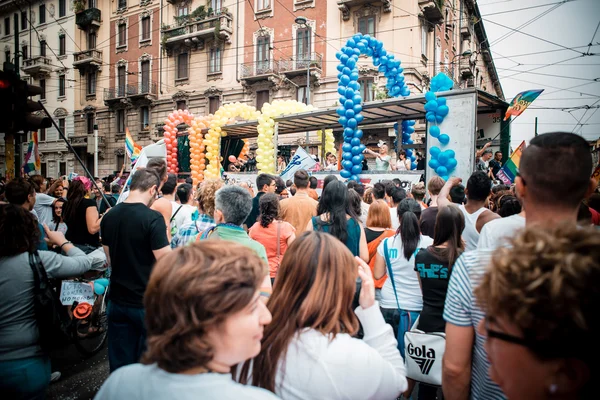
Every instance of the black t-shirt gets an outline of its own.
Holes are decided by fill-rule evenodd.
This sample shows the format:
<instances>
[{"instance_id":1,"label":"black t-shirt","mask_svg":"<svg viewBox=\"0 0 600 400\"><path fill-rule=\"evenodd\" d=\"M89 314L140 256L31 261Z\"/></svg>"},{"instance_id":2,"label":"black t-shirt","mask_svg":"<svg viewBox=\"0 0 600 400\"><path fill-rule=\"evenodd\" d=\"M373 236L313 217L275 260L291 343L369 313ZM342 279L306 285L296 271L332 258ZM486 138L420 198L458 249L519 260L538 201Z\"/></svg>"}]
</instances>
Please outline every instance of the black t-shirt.
<instances>
[{"instance_id":1,"label":"black t-shirt","mask_svg":"<svg viewBox=\"0 0 600 400\"><path fill-rule=\"evenodd\" d=\"M103 244L109 247L110 260L112 268L111 285L109 294L110 300L122 306L137 307L143 307L143 296L153 267L156 260L152 251L161 249L169 245L166 233L166 226L162 215L141 203L120 203L104 216L101 225L103 236Z\"/></svg>"},{"instance_id":2,"label":"black t-shirt","mask_svg":"<svg viewBox=\"0 0 600 400\"><path fill-rule=\"evenodd\" d=\"M422 211L421 215L420 224L421 233L426 236L433 238L434 234L435 225L438 211L438 207L430 207Z\"/></svg>"},{"instance_id":3,"label":"black t-shirt","mask_svg":"<svg viewBox=\"0 0 600 400\"><path fill-rule=\"evenodd\" d=\"M259 215L259 203L261 196L265 194L265 192L258 192L256 196L253 198L252 209L245 222L244 223L248 228L248 229L252 227L255 223Z\"/></svg>"},{"instance_id":4,"label":"black t-shirt","mask_svg":"<svg viewBox=\"0 0 600 400\"><path fill-rule=\"evenodd\" d=\"M380 231L372 230L368 228L365 228L365 234L367 242L367 244L371 242L381 236L385 231Z\"/></svg>"},{"instance_id":5,"label":"black t-shirt","mask_svg":"<svg viewBox=\"0 0 600 400\"><path fill-rule=\"evenodd\" d=\"M499 162L494 159L492 159L489 163L491 169L495 177L503 165Z\"/></svg>"},{"instance_id":6,"label":"black t-shirt","mask_svg":"<svg viewBox=\"0 0 600 400\"><path fill-rule=\"evenodd\" d=\"M418 329L427 332L445 332L445 323L443 316L444 306L451 272L448 267L448 263L441 260L432 254L426 249L420 249L415 258L415 269L419 274L421 282L423 298L423 308L420 316Z\"/></svg>"},{"instance_id":7,"label":"black t-shirt","mask_svg":"<svg viewBox=\"0 0 600 400\"><path fill-rule=\"evenodd\" d=\"M100 247L100 240L99 233L90 234L87 227L86 214L87 208L92 207L96 208L96 204L95 200L83 198L75 211L74 216L67 221L65 221L68 229L65 236L67 240L71 241L74 244L83 245L87 245L95 247Z\"/></svg>"}]
</instances>

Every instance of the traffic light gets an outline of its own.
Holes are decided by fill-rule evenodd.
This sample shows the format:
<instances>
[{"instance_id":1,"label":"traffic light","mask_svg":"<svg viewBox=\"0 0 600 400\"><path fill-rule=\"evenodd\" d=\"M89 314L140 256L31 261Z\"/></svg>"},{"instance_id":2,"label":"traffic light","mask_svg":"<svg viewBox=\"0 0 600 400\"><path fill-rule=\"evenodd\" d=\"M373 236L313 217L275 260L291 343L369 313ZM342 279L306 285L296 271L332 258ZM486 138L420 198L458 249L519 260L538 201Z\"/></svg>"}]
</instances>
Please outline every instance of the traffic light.
<instances>
[{"instance_id":1,"label":"traffic light","mask_svg":"<svg viewBox=\"0 0 600 400\"><path fill-rule=\"evenodd\" d=\"M42 94L42 88L34 85L29 85L26 81L19 79L17 75L13 73L4 71L0 71L0 111L7 116L0 119L0 132L36 131L42 128L48 128L52 126L52 122L50 118L46 116L34 115L35 112L42 110L41 105L29 99L29 97Z\"/></svg>"}]
</instances>

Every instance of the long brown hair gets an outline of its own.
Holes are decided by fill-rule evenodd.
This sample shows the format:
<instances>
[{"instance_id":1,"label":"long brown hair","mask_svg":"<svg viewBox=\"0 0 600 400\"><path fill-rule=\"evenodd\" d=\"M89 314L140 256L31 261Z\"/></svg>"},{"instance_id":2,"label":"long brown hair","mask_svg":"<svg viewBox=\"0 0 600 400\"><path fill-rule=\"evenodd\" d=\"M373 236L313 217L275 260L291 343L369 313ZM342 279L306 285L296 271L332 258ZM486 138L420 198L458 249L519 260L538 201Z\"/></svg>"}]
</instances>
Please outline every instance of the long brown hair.
<instances>
[{"instance_id":1,"label":"long brown hair","mask_svg":"<svg viewBox=\"0 0 600 400\"><path fill-rule=\"evenodd\" d=\"M451 205L440 209L437 214L434 232L434 244L427 249L440 260L448 263L449 270L451 269L457 259L464 250L464 245L462 239L461 234L465 226L465 222L464 215L457 206ZM447 242L447 248L442 248L436 247Z\"/></svg>"},{"instance_id":2,"label":"long brown hair","mask_svg":"<svg viewBox=\"0 0 600 400\"><path fill-rule=\"evenodd\" d=\"M355 334L359 326L358 320L351 307L354 294L357 274L356 262L344 244L329 234L318 232L305 232L291 244L284 255L273 292L267 305L272 315L272 322L265 327L261 351L252 363L248 361L243 366L238 380L244 384L248 383L251 364L252 385L275 392L275 381L279 361L285 359L288 345L298 331L307 328L314 329L332 338L341 333Z\"/></svg>"}]
</instances>

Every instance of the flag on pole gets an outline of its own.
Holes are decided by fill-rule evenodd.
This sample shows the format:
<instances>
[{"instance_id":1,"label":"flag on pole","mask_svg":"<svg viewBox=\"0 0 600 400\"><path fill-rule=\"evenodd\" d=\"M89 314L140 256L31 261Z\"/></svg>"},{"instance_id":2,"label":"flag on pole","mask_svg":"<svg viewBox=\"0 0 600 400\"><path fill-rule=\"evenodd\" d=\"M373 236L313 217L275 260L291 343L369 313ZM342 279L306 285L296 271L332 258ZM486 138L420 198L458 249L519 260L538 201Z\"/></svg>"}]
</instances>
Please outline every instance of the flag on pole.
<instances>
[{"instance_id":1,"label":"flag on pole","mask_svg":"<svg viewBox=\"0 0 600 400\"><path fill-rule=\"evenodd\" d=\"M166 146L163 138L156 143L146 146L141 150L139 156L135 165L133 166L128 178L121 191L121 193L117 201L117 204L123 202L129 196L131 180L136 171L140 168L144 168L147 164L150 158L159 157L165 159L167 154L166 150Z\"/></svg>"},{"instance_id":2,"label":"flag on pole","mask_svg":"<svg viewBox=\"0 0 600 400\"><path fill-rule=\"evenodd\" d=\"M522 153L525 148L525 141L523 141L513 153L509 159L496 175L496 178L500 180L507 185L511 185L517 175L520 164L520 160Z\"/></svg>"},{"instance_id":3,"label":"flag on pole","mask_svg":"<svg viewBox=\"0 0 600 400\"><path fill-rule=\"evenodd\" d=\"M135 143L127 127L126 129L125 148L127 154L131 161L132 167L136 162L142 150L142 146Z\"/></svg>"},{"instance_id":4,"label":"flag on pole","mask_svg":"<svg viewBox=\"0 0 600 400\"><path fill-rule=\"evenodd\" d=\"M297 170L302 169L308 170L313 167L317 164L315 160L300 147L299 146L294 155L290 160L286 168L280 175L284 182L292 178L294 174Z\"/></svg>"},{"instance_id":5,"label":"flag on pole","mask_svg":"<svg viewBox=\"0 0 600 400\"><path fill-rule=\"evenodd\" d=\"M28 174L32 172L36 172L41 170L41 160L39 155L38 146L38 139L37 132L32 132L31 139L28 145L28 149L24 161L22 168L25 174Z\"/></svg>"},{"instance_id":6,"label":"flag on pole","mask_svg":"<svg viewBox=\"0 0 600 400\"><path fill-rule=\"evenodd\" d=\"M529 106L545 89L540 90L530 90L524 91L516 95L511 102L506 112L504 120L505 122L511 115L517 117L526 110Z\"/></svg>"}]
</instances>

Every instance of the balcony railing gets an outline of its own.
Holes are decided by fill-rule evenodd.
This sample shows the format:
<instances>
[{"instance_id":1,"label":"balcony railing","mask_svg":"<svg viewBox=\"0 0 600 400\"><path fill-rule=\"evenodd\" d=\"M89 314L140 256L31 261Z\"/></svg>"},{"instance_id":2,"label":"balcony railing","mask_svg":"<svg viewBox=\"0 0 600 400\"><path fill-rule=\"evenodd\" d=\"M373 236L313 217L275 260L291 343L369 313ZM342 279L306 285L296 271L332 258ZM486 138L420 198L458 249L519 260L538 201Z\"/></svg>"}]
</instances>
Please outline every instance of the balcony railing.
<instances>
[{"instance_id":1,"label":"balcony railing","mask_svg":"<svg viewBox=\"0 0 600 400\"><path fill-rule=\"evenodd\" d=\"M289 59L285 59L278 61L279 65L279 71L289 74L291 73L298 72L306 71L307 68L311 68L322 69L322 55L318 53L312 53L310 54L297 56Z\"/></svg>"},{"instance_id":2,"label":"balcony railing","mask_svg":"<svg viewBox=\"0 0 600 400\"><path fill-rule=\"evenodd\" d=\"M163 40L167 47L171 45L178 44L184 41L190 44L198 44L200 40L210 37L219 37L220 39L228 41L233 33L233 17L228 13L222 13L217 15L205 18L201 20L193 20L191 19L179 26L162 30Z\"/></svg>"},{"instance_id":3,"label":"balcony railing","mask_svg":"<svg viewBox=\"0 0 600 400\"><path fill-rule=\"evenodd\" d=\"M78 68L78 69L83 68L92 67L99 68L102 63L102 51L91 49L92 50L87 50L75 53L74 54L74 58L73 67Z\"/></svg>"},{"instance_id":4,"label":"balcony railing","mask_svg":"<svg viewBox=\"0 0 600 400\"><path fill-rule=\"evenodd\" d=\"M240 70L241 79L248 79L265 77L279 73L279 61L268 61L262 61L242 64Z\"/></svg>"},{"instance_id":5,"label":"balcony railing","mask_svg":"<svg viewBox=\"0 0 600 400\"><path fill-rule=\"evenodd\" d=\"M422 12L425 19L432 23L437 24L441 23L444 18L443 12L442 14L443 1L439 0L419 0L419 6Z\"/></svg>"},{"instance_id":6,"label":"balcony railing","mask_svg":"<svg viewBox=\"0 0 600 400\"><path fill-rule=\"evenodd\" d=\"M350 20L351 16L350 9L355 6L362 6L360 5L375 3L373 0L337 0L338 9L341 11L343 20L346 21ZM393 0L378 0L383 5L382 10L384 13L388 13L392 11L392 6ZM297 0L296 3L300 3Z\"/></svg>"},{"instance_id":7,"label":"balcony railing","mask_svg":"<svg viewBox=\"0 0 600 400\"><path fill-rule=\"evenodd\" d=\"M52 68L51 61L49 58L42 56L36 56L23 61L22 71L29 75L37 75L48 74L52 72Z\"/></svg>"},{"instance_id":8,"label":"balcony railing","mask_svg":"<svg viewBox=\"0 0 600 400\"><path fill-rule=\"evenodd\" d=\"M85 29L92 25L100 26L101 20L101 10L97 8L89 8L76 14L76 23L80 29Z\"/></svg>"},{"instance_id":9,"label":"balcony railing","mask_svg":"<svg viewBox=\"0 0 600 400\"><path fill-rule=\"evenodd\" d=\"M118 86L114 88L104 89L104 101L110 101L130 97L130 98L144 96L153 97L157 97L157 86L156 82L147 82L149 83L135 84L130 84L126 85Z\"/></svg>"}]
</instances>

